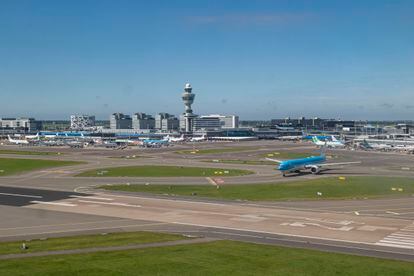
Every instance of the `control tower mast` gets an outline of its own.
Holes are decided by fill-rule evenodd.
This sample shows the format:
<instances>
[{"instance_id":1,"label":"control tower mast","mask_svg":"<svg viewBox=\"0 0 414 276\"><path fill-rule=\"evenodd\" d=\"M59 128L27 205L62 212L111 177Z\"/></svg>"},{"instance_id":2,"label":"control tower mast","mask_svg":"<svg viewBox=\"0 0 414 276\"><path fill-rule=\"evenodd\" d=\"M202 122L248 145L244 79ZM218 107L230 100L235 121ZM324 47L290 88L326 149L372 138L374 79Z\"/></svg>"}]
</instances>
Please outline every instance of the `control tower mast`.
<instances>
[{"instance_id":1,"label":"control tower mast","mask_svg":"<svg viewBox=\"0 0 414 276\"><path fill-rule=\"evenodd\" d=\"M182 95L182 99L184 103L185 107L185 111L184 115L185 121L185 130L187 133L192 132L192 128L193 120L196 116L193 112L191 106L193 104L195 96L196 95L192 93L192 88L190 83L186 83L184 88L184 92Z\"/></svg>"}]
</instances>

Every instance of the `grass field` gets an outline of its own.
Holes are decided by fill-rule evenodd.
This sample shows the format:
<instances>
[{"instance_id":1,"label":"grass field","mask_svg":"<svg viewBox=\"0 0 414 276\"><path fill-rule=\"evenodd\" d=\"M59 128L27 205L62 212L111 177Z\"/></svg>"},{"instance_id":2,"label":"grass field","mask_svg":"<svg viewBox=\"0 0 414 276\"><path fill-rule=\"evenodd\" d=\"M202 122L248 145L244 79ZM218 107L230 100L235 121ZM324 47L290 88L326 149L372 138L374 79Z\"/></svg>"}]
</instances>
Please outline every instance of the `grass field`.
<instances>
[{"instance_id":1,"label":"grass field","mask_svg":"<svg viewBox=\"0 0 414 276\"><path fill-rule=\"evenodd\" d=\"M173 166L158 166L147 165L143 166L132 166L122 167L106 168L95 170L86 171L76 176L89 177L94 177L98 176L103 177L201 177L218 176L216 175L225 176L237 176L251 174L251 171L244 170L230 169L208 168L189 167Z\"/></svg>"},{"instance_id":2,"label":"grass field","mask_svg":"<svg viewBox=\"0 0 414 276\"><path fill-rule=\"evenodd\" d=\"M83 164L83 162L67 161L46 160L32 159L22 159L4 158L0 158L0 176L12 175L13 174L26 172L36 170L49 168L65 166Z\"/></svg>"},{"instance_id":3,"label":"grass field","mask_svg":"<svg viewBox=\"0 0 414 276\"><path fill-rule=\"evenodd\" d=\"M218 159L216 160L203 160L203 162L214 163L218 163L237 164L256 165L276 165L276 163L271 161L263 160L249 160L231 159Z\"/></svg>"},{"instance_id":4,"label":"grass field","mask_svg":"<svg viewBox=\"0 0 414 276\"><path fill-rule=\"evenodd\" d=\"M29 248L23 251L20 248L23 241L13 242L8 242L0 243L0 255L6 254L29 253L44 251L60 250L79 249L97 247L120 246L125 245L172 241L186 238L184 236L178 235L149 232L128 232L126 233L113 233L102 235L103 234L78 236L58 238L52 238L44 240L40 240L24 241Z\"/></svg>"},{"instance_id":5,"label":"grass field","mask_svg":"<svg viewBox=\"0 0 414 276\"><path fill-rule=\"evenodd\" d=\"M156 275L319 275L362 275L366 276L373 275L414 275L414 263L332 253L321 252L310 250L244 243L231 241L217 241L209 243L119 251L31 258L8 260L1 260L0 265L1 275L62 275Z\"/></svg>"},{"instance_id":6,"label":"grass field","mask_svg":"<svg viewBox=\"0 0 414 276\"><path fill-rule=\"evenodd\" d=\"M117 190L133 192L143 192L159 194L169 194L190 196L195 194L201 197L207 197L225 199L236 199L256 201L295 200L345 199L362 198L372 198L392 196L410 195L414 193L414 179L394 177L347 177L344 181L337 178L320 178L313 180L301 180L283 183L265 184L220 185L220 190L211 185L109 185L100 187L109 190ZM323 195L317 195L318 192Z\"/></svg>"},{"instance_id":7,"label":"grass field","mask_svg":"<svg viewBox=\"0 0 414 276\"><path fill-rule=\"evenodd\" d=\"M181 154L194 154L198 155L209 154L216 154L227 153L245 151L252 150L255 148L251 147L230 147L228 148L221 148L205 149L197 150L199 149L189 150L185 150L177 151L174 153Z\"/></svg>"},{"instance_id":8,"label":"grass field","mask_svg":"<svg viewBox=\"0 0 414 276\"><path fill-rule=\"evenodd\" d=\"M54 152L48 152L34 151L30 151L12 150L0 149L0 154L6 154L23 155L59 155L62 153Z\"/></svg>"}]
</instances>

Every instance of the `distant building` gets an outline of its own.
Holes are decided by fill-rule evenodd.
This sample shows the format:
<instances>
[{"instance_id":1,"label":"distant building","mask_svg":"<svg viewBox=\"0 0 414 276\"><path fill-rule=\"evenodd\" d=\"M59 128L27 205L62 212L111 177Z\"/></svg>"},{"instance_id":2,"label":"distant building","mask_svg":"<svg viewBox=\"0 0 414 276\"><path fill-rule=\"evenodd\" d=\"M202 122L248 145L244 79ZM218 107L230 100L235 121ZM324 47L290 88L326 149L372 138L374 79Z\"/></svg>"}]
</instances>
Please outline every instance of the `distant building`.
<instances>
[{"instance_id":1,"label":"distant building","mask_svg":"<svg viewBox=\"0 0 414 276\"><path fill-rule=\"evenodd\" d=\"M37 121L33 118L4 118L0 119L0 128L4 130L18 130L28 132L36 131L41 130L42 126L41 122Z\"/></svg>"},{"instance_id":2,"label":"distant building","mask_svg":"<svg viewBox=\"0 0 414 276\"><path fill-rule=\"evenodd\" d=\"M232 128L234 129L239 128L239 116L233 115L228 115L224 116L220 116L219 118L221 123L221 127L224 129L228 128Z\"/></svg>"},{"instance_id":3,"label":"distant building","mask_svg":"<svg viewBox=\"0 0 414 276\"><path fill-rule=\"evenodd\" d=\"M85 115L71 115L70 118L70 128L74 130L82 130L89 129L95 127L95 116Z\"/></svg>"},{"instance_id":4,"label":"distant building","mask_svg":"<svg viewBox=\"0 0 414 276\"><path fill-rule=\"evenodd\" d=\"M154 129L155 127L155 119L150 115L148 115L144 113L135 113L132 118L132 128L138 130L143 130Z\"/></svg>"},{"instance_id":5,"label":"distant building","mask_svg":"<svg viewBox=\"0 0 414 276\"><path fill-rule=\"evenodd\" d=\"M175 116L168 113L160 113L155 116L155 128L159 130L169 131L172 130L177 130L179 127L179 120Z\"/></svg>"},{"instance_id":6,"label":"distant building","mask_svg":"<svg viewBox=\"0 0 414 276\"><path fill-rule=\"evenodd\" d=\"M288 117L283 119L275 119L271 120L271 125L274 126L292 127L296 128L329 130L338 129L345 127L351 128L355 126L355 121L347 121L331 119L322 119L317 117L309 119L307 119L304 117L300 117L297 119L293 119Z\"/></svg>"},{"instance_id":7,"label":"distant building","mask_svg":"<svg viewBox=\"0 0 414 276\"><path fill-rule=\"evenodd\" d=\"M132 127L132 120L130 116L122 113L115 113L110 116L110 128L113 129L131 129Z\"/></svg>"},{"instance_id":8,"label":"distant building","mask_svg":"<svg viewBox=\"0 0 414 276\"><path fill-rule=\"evenodd\" d=\"M216 114L218 115L204 115L193 119L193 131L202 130L200 129L209 130L232 129L235 129L239 127L239 117L234 115L220 115Z\"/></svg>"},{"instance_id":9,"label":"distant building","mask_svg":"<svg viewBox=\"0 0 414 276\"><path fill-rule=\"evenodd\" d=\"M220 118L219 118L216 116L199 116L201 117L194 118L193 121L193 127L192 131L205 130L220 130L221 128L221 123Z\"/></svg>"}]
</instances>

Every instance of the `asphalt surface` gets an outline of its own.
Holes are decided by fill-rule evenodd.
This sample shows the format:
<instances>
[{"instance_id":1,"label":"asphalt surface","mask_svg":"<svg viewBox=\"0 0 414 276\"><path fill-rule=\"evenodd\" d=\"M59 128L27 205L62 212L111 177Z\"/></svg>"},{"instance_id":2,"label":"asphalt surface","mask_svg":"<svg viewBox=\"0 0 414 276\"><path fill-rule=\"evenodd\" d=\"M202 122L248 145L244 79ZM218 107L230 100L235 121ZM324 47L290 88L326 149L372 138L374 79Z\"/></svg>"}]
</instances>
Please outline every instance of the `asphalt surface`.
<instances>
[{"instance_id":1,"label":"asphalt surface","mask_svg":"<svg viewBox=\"0 0 414 276\"><path fill-rule=\"evenodd\" d=\"M118 178L84 177L73 176L85 170L109 167L153 164L248 169L256 174L240 177L222 177L223 185L288 181L345 175L374 175L414 177L413 156L400 154L339 150L332 150L327 153L333 158L329 162L363 161L361 165L335 168L316 176L305 173L284 178L272 166L211 163L203 162L219 159L261 160L268 152L286 151L319 153L314 147L307 143L295 143L272 141L252 141L236 143L206 143L183 145L159 149L138 149L121 151L102 149L35 148L35 150L60 151L62 155L38 156L2 155L1 157L86 161L87 164L56 169L49 169L0 178L0 240L15 240L110 231L124 231L145 230L191 234L208 237L289 246L414 261L414 197L363 200L259 203L210 200L179 197L173 199L160 196L135 195L97 191L91 188L105 184L139 183L164 184L210 184L204 177L145 178L122 177ZM225 147L246 147L245 151L208 155L181 155L173 152L182 149L224 148ZM6 147L10 149L22 149L22 147ZM134 154L139 158L131 158Z\"/></svg>"}]
</instances>

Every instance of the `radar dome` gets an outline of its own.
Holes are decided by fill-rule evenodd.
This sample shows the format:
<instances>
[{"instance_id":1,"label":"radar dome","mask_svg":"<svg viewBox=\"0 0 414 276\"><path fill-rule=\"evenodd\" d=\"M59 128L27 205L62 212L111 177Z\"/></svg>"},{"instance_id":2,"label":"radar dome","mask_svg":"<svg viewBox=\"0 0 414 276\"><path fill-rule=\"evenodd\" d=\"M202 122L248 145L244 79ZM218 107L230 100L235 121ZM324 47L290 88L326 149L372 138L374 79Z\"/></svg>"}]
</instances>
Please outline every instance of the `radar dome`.
<instances>
[{"instance_id":1,"label":"radar dome","mask_svg":"<svg viewBox=\"0 0 414 276\"><path fill-rule=\"evenodd\" d=\"M190 83L186 83L185 86L185 88L192 88Z\"/></svg>"}]
</instances>

